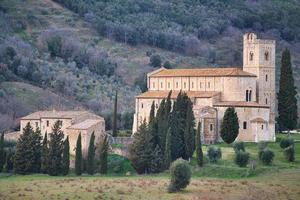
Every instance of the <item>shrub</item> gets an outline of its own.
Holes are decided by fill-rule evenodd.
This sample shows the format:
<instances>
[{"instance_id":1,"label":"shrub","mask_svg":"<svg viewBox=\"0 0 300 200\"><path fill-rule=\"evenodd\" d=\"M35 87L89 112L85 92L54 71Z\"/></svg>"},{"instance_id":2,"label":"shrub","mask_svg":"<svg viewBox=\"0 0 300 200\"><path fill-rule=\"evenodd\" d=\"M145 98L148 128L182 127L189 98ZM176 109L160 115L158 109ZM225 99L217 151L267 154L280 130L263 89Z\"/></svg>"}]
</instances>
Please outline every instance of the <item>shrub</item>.
<instances>
[{"instance_id":1,"label":"shrub","mask_svg":"<svg viewBox=\"0 0 300 200\"><path fill-rule=\"evenodd\" d=\"M160 67L161 65L161 61L162 63L161 58L159 55L155 54L156 55L152 55L150 58L150 65L154 67Z\"/></svg>"},{"instance_id":2,"label":"shrub","mask_svg":"<svg viewBox=\"0 0 300 200\"><path fill-rule=\"evenodd\" d=\"M181 159L178 159L171 164L170 170L171 180L170 184L168 188L168 192L175 192L180 191L180 190L185 188L190 182L191 174L191 170L187 162L187 161L184 160L180 158Z\"/></svg>"},{"instance_id":3,"label":"shrub","mask_svg":"<svg viewBox=\"0 0 300 200\"><path fill-rule=\"evenodd\" d=\"M241 151L245 151L245 149L244 142L238 142L234 143L234 146L233 147L235 152Z\"/></svg>"},{"instance_id":4,"label":"shrub","mask_svg":"<svg viewBox=\"0 0 300 200\"><path fill-rule=\"evenodd\" d=\"M241 150L237 151L236 152L235 163L240 167L246 167L247 163L248 164L250 156L249 153Z\"/></svg>"},{"instance_id":5,"label":"shrub","mask_svg":"<svg viewBox=\"0 0 300 200\"><path fill-rule=\"evenodd\" d=\"M62 38L59 36L55 36L53 37L47 42L48 48L49 51L52 57L60 56L61 52L62 44Z\"/></svg>"},{"instance_id":6,"label":"shrub","mask_svg":"<svg viewBox=\"0 0 300 200\"><path fill-rule=\"evenodd\" d=\"M222 157L221 149L219 148L215 148L217 147L210 146L208 149L207 155L209 159L210 162L215 163Z\"/></svg>"},{"instance_id":7,"label":"shrub","mask_svg":"<svg viewBox=\"0 0 300 200\"><path fill-rule=\"evenodd\" d=\"M261 161L261 156L263 151L267 146L268 144L269 143L262 141L258 143L258 156Z\"/></svg>"},{"instance_id":8,"label":"shrub","mask_svg":"<svg viewBox=\"0 0 300 200\"><path fill-rule=\"evenodd\" d=\"M293 138L288 136L288 137L283 138L280 143L280 147L284 149L292 145L294 145L294 141Z\"/></svg>"},{"instance_id":9,"label":"shrub","mask_svg":"<svg viewBox=\"0 0 300 200\"><path fill-rule=\"evenodd\" d=\"M266 165L270 165L271 164L273 160L275 155L274 156L274 152L267 148L264 148L266 149L262 150L259 158L262 162L262 163Z\"/></svg>"},{"instance_id":10,"label":"shrub","mask_svg":"<svg viewBox=\"0 0 300 200\"><path fill-rule=\"evenodd\" d=\"M290 145L290 146L284 149L284 153L287 160L287 161L291 162L295 161L295 157L294 153L295 155L294 145Z\"/></svg>"}]
</instances>

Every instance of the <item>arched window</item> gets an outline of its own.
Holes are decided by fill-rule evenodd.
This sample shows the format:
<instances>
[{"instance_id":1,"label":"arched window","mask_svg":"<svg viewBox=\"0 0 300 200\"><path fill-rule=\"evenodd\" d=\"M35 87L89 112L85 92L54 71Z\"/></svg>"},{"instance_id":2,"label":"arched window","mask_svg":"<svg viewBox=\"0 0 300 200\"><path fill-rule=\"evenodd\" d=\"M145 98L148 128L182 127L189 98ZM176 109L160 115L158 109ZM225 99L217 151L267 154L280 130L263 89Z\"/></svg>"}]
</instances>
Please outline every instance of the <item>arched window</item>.
<instances>
[{"instance_id":1,"label":"arched window","mask_svg":"<svg viewBox=\"0 0 300 200\"><path fill-rule=\"evenodd\" d=\"M269 52L267 50L264 55L265 55L265 60L268 61L269 59Z\"/></svg>"},{"instance_id":2,"label":"arched window","mask_svg":"<svg viewBox=\"0 0 300 200\"><path fill-rule=\"evenodd\" d=\"M176 88L178 88L178 82L176 82Z\"/></svg>"},{"instance_id":3,"label":"arched window","mask_svg":"<svg viewBox=\"0 0 300 200\"><path fill-rule=\"evenodd\" d=\"M263 130L264 129L264 125L261 125L261 129Z\"/></svg>"},{"instance_id":4,"label":"arched window","mask_svg":"<svg viewBox=\"0 0 300 200\"><path fill-rule=\"evenodd\" d=\"M249 94L249 91L247 89L246 92L246 101L248 102L249 95L248 97Z\"/></svg>"},{"instance_id":5,"label":"arched window","mask_svg":"<svg viewBox=\"0 0 300 200\"><path fill-rule=\"evenodd\" d=\"M248 102L252 100L252 90L246 90L246 101Z\"/></svg>"},{"instance_id":6,"label":"arched window","mask_svg":"<svg viewBox=\"0 0 300 200\"><path fill-rule=\"evenodd\" d=\"M253 60L253 56L254 56L253 52L250 52L250 58L249 58L251 62Z\"/></svg>"},{"instance_id":7,"label":"arched window","mask_svg":"<svg viewBox=\"0 0 300 200\"><path fill-rule=\"evenodd\" d=\"M266 97L265 102L267 105L268 103L268 99Z\"/></svg>"},{"instance_id":8,"label":"arched window","mask_svg":"<svg viewBox=\"0 0 300 200\"><path fill-rule=\"evenodd\" d=\"M266 73L265 78L266 83L268 80L268 75Z\"/></svg>"},{"instance_id":9,"label":"arched window","mask_svg":"<svg viewBox=\"0 0 300 200\"><path fill-rule=\"evenodd\" d=\"M143 103L141 103L141 108L143 108Z\"/></svg>"},{"instance_id":10,"label":"arched window","mask_svg":"<svg viewBox=\"0 0 300 200\"><path fill-rule=\"evenodd\" d=\"M249 101L252 101L252 90L249 90Z\"/></svg>"},{"instance_id":11,"label":"arched window","mask_svg":"<svg viewBox=\"0 0 300 200\"><path fill-rule=\"evenodd\" d=\"M213 124L210 124L210 131L213 131Z\"/></svg>"},{"instance_id":12,"label":"arched window","mask_svg":"<svg viewBox=\"0 0 300 200\"><path fill-rule=\"evenodd\" d=\"M163 83L161 81L161 88L163 88Z\"/></svg>"}]
</instances>

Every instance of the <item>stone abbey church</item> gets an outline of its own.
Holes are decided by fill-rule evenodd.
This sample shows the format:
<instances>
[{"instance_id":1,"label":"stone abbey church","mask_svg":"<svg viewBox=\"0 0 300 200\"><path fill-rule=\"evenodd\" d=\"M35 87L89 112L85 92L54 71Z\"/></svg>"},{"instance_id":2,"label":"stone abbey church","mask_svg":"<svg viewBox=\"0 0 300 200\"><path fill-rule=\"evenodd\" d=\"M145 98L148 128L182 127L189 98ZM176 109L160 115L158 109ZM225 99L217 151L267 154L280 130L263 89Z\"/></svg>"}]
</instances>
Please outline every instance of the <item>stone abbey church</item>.
<instances>
[{"instance_id":1,"label":"stone abbey church","mask_svg":"<svg viewBox=\"0 0 300 200\"><path fill-rule=\"evenodd\" d=\"M147 75L147 83L148 91L136 97L136 102L133 126L133 132L134 134L144 119L148 120L152 102L154 101L157 109L162 99L167 97L170 90L172 90L171 98L174 100L180 91L186 92L193 102L193 109L196 121L201 121L202 129L202 141L207 144L211 144L221 140L220 133L221 124L225 111L229 107L234 107L237 113L239 120L239 134L236 140L241 141L257 142L262 141L275 141L275 40L268 40L258 39L256 33L246 33L243 37L243 68L206 68L184 69L169 69L161 68L152 72Z\"/></svg>"}]
</instances>

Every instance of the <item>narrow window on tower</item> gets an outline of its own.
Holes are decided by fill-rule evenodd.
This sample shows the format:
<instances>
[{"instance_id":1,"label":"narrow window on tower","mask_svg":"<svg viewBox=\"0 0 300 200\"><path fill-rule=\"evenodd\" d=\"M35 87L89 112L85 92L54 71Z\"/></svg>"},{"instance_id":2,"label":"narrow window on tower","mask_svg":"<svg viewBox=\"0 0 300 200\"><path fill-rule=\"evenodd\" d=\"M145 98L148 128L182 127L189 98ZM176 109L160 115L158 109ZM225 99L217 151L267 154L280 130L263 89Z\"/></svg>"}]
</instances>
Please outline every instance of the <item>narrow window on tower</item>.
<instances>
[{"instance_id":1,"label":"narrow window on tower","mask_svg":"<svg viewBox=\"0 0 300 200\"><path fill-rule=\"evenodd\" d=\"M248 99L250 102L252 99L252 90L249 90L249 94Z\"/></svg>"},{"instance_id":2,"label":"narrow window on tower","mask_svg":"<svg viewBox=\"0 0 300 200\"><path fill-rule=\"evenodd\" d=\"M247 103L249 99L248 94L249 96L249 91L247 89L246 91L246 101Z\"/></svg>"},{"instance_id":3,"label":"narrow window on tower","mask_svg":"<svg viewBox=\"0 0 300 200\"><path fill-rule=\"evenodd\" d=\"M253 59L253 54L254 56L253 52L250 52L250 56L249 60L252 61Z\"/></svg>"},{"instance_id":4,"label":"narrow window on tower","mask_svg":"<svg viewBox=\"0 0 300 200\"><path fill-rule=\"evenodd\" d=\"M46 126L49 127L49 121L47 119L46 124Z\"/></svg>"},{"instance_id":5,"label":"narrow window on tower","mask_svg":"<svg viewBox=\"0 0 300 200\"><path fill-rule=\"evenodd\" d=\"M265 60L268 61L269 59L269 52L267 50L265 53Z\"/></svg>"},{"instance_id":6,"label":"narrow window on tower","mask_svg":"<svg viewBox=\"0 0 300 200\"><path fill-rule=\"evenodd\" d=\"M264 129L264 125L261 125L261 129L263 130Z\"/></svg>"},{"instance_id":7,"label":"narrow window on tower","mask_svg":"<svg viewBox=\"0 0 300 200\"><path fill-rule=\"evenodd\" d=\"M143 108L143 103L141 103L141 108Z\"/></svg>"},{"instance_id":8,"label":"narrow window on tower","mask_svg":"<svg viewBox=\"0 0 300 200\"><path fill-rule=\"evenodd\" d=\"M213 131L213 124L210 124L210 131Z\"/></svg>"},{"instance_id":9,"label":"narrow window on tower","mask_svg":"<svg viewBox=\"0 0 300 200\"><path fill-rule=\"evenodd\" d=\"M268 80L268 75L266 73L265 78L266 83Z\"/></svg>"},{"instance_id":10,"label":"narrow window on tower","mask_svg":"<svg viewBox=\"0 0 300 200\"><path fill-rule=\"evenodd\" d=\"M266 97L265 102L267 105L268 103L268 99Z\"/></svg>"},{"instance_id":11,"label":"narrow window on tower","mask_svg":"<svg viewBox=\"0 0 300 200\"><path fill-rule=\"evenodd\" d=\"M247 122L245 120L243 123L243 129L247 129Z\"/></svg>"}]
</instances>

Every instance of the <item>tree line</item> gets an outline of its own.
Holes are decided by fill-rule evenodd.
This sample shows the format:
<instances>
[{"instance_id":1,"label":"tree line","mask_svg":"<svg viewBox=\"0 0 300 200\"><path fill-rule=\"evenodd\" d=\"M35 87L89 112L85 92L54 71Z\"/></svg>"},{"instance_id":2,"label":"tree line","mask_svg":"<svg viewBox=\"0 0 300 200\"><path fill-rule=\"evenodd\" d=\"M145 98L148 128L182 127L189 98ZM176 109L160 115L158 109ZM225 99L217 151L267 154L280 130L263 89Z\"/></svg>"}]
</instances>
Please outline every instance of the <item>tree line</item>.
<instances>
[{"instance_id":1,"label":"tree line","mask_svg":"<svg viewBox=\"0 0 300 200\"><path fill-rule=\"evenodd\" d=\"M17 174L22 174L41 173L48 174L52 176L65 175L69 174L70 170L70 147L68 135L64 140L64 134L61 129L61 125L58 120L54 125L51 133L47 134L46 132L42 138L40 129L33 130L32 126L28 122L24 128L23 132L17 142L15 152L5 151L4 148L4 134L3 132L0 141L0 172L4 168L6 172L12 171ZM76 146L75 165L75 171L76 175L81 175L84 171L91 175L98 171L103 174L107 173L108 138L107 135L103 136L99 146L95 147L95 136L92 132L89 145L87 158L83 158L81 142L81 133L79 133ZM95 158L95 153L96 149L99 149L99 158ZM96 165L96 161L99 161L99 166ZM48 141L48 135L50 136Z\"/></svg>"}]
</instances>

